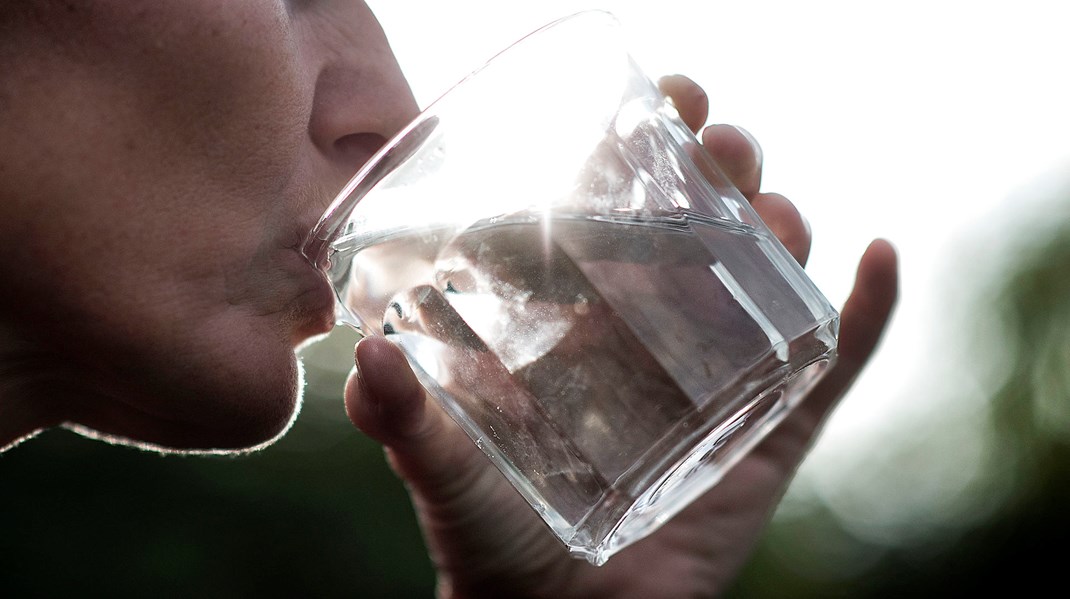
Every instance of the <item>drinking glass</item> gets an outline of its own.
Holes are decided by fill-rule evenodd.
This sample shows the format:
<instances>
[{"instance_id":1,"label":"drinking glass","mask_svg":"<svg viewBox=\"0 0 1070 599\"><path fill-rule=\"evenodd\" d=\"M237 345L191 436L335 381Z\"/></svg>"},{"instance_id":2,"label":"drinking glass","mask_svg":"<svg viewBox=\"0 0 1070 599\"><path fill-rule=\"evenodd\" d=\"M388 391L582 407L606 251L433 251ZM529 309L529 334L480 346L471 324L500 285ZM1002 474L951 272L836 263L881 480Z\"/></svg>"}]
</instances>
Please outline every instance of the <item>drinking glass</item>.
<instances>
[{"instance_id":1,"label":"drinking glass","mask_svg":"<svg viewBox=\"0 0 1070 599\"><path fill-rule=\"evenodd\" d=\"M384 335L401 348L420 381L573 553L599 565L620 549L652 532L714 484L803 398L835 358L839 315L701 147L674 108L628 54L618 22L608 13L590 10L553 22L510 46L434 102L362 167L313 229L303 250L310 261L327 273L337 293L337 321L367 335Z\"/></svg>"}]
</instances>

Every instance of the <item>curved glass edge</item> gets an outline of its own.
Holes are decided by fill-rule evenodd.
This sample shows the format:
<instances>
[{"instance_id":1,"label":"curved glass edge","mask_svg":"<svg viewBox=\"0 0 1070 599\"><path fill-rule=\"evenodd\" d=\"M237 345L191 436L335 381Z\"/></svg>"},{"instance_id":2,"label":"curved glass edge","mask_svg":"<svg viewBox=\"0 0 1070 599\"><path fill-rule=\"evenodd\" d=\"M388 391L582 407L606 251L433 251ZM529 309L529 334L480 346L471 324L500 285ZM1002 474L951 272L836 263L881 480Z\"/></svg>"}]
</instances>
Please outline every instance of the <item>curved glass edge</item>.
<instances>
[{"instance_id":1,"label":"curved glass edge","mask_svg":"<svg viewBox=\"0 0 1070 599\"><path fill-rule=\"evenodd\" d=\"M699 497L713 488L760 442L792 412L799 402L829 371L836 361L837 351L833 349L803 366L787 378L777 382L759 394L734 416L708 434L695 450L681 459L656 483L634 501L605 535L589 544L566 542L570 553L597 566L603 565L616 553L653 533Z\"/></svg>"},{"instance_id":2,"label":"curved glass edge","mask_svg":"<svg viewBox=\"0 0 1070 599\"><path fill-rule=\"evenodd\" d=\"M438 124L435 111L442 100L477 76L501 57L521 45L525 45L549 30L588 21L599 21L608 28L620 27L620 21L610 12L600 9L591 9L574 13L555 20L529 33L494 55L443 93L373 155L344 186L309 233L302 247L302 255L316 268L322 270L328 267L327 260L330 245L339 234L356 204L385 177L418 150Z\"/></svg>"}]
</instances>

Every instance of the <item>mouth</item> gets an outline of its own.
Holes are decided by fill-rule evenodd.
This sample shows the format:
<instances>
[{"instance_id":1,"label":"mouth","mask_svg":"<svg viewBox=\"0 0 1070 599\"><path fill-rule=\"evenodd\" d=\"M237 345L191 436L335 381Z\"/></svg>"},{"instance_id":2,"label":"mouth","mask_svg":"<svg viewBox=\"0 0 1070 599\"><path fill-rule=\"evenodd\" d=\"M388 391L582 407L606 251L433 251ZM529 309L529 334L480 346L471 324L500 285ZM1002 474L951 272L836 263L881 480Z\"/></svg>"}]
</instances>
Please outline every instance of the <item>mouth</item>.
<instances>
[{"instance_id":1,"label":"mouth","mask_svg":"<svg viewBox=\"0 0 1070 599\"><path fill-rule=\"evenodd\" d=\"M325 334L331 331L335 324L335 294L325 272L316 268L307 260L299 247L288 252L284 260L287 274L294 278L296 295L292 299L293 328L295 345L299 344L311 337Z\"/></svg>"}]
</instances>

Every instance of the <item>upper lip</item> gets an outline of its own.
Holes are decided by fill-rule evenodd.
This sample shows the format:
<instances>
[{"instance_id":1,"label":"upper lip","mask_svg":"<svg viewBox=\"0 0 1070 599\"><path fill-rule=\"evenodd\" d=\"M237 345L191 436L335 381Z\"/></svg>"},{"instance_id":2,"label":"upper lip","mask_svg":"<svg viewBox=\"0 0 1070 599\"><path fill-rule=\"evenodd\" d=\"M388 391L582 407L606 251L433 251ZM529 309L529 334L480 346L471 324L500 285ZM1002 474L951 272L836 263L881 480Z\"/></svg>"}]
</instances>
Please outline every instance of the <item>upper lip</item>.
<instances>
[{"instance_id":1,"label":"upper lip","mask_svg":"<svg viewBox=\"0 0 1070 599\"><path fill-rule=\"evenodd\" d=\"M309 244L312 237L315 232L315 228L318 224L329 204L317 207L316 213L303 217L298 220L300 228L296 231L291 239L292 246L313 268L322 269L324 265L316 263L319 248L317 244Z\"/></svg>"}]
</instances>

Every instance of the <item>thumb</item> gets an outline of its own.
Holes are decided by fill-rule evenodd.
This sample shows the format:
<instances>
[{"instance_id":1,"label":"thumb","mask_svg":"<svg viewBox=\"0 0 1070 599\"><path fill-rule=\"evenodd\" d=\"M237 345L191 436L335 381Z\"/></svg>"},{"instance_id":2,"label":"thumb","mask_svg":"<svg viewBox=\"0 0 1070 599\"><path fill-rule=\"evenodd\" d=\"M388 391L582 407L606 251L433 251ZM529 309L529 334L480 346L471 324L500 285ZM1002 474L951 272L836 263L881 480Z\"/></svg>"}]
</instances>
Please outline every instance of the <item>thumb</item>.
<instances>
[{"instance_id":1,"label":"thumb","mask_svg":"<svg viewBox=\"0 0 1070 599\"><path fill-rule=\"evenodd\" d=\"M382 337L366 337L358 343L355 350L355 370L348 379L345 394L346 413L356 427L385 446L392 466L411 488L433 503L447 502L464 493L471 492L487 469L484 457L463 432L435 402L429 400L401 351L390 341Z\"/></svg>"}]
</instances>

